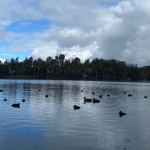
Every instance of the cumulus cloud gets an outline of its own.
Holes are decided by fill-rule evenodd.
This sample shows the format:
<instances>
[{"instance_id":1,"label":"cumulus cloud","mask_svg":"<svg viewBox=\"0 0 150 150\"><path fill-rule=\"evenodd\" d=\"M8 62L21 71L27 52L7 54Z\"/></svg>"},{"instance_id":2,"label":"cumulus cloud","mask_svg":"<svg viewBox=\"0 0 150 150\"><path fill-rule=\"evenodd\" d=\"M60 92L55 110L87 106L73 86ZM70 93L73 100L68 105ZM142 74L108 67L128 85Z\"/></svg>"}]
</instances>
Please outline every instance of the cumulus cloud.
<instances>
[{"instance_id":1,"label":"cumulus cloud","mask_svg":"<svg viewBox=\"0 0 150 150\"><path fill-rule=\"evenodd\" d=\"M0 58L0 62L4 63L5 61L5 60Z\"/></svg>"},{"instance_id":2,"label":"cumulus cloud","mask_svg":"<svg viewBox=\"0 0 150 150\"><path fill-rule=\"evenodd\" d=\"M43 46L41 42L40 46L32 51L31 56L32 56L37 59L37 58L41 58L45 59L49 56L54 57L59 54L57 54L58 48L58 47L57 43L53 42L51 43L50 43L46 45L44 44Z\"/></svg>"},{"instance_id":3,"label":"cumulus cloud","mask_svg":"<svg viewBox=\"0 0 150 150\"><path fill-rule=\"evenodd\" d=\"M5 0L5 1L0 2L1 15L0 13L0 40L11 41L9 45L0 48L2 54L5 49L16 50L31 50L30 56L36 58L41 57L44 59L50 55L54 57L54 56L62 53L66 55L66 58L74 57L78 57L84 60L90 58L95 58L95 57L111 59L111 58L123 60L129 63L134 63L140 65L146 65L150 64L150 55L149 51L150 43L150 2L147 0L84 0L39 0ZM15 33L4 29L7 25L19 20L26 20L30 21L37 20L47 20L52 23L49 27L41 31L30 34L24 33Z\"/></svg>"}]
</instances>

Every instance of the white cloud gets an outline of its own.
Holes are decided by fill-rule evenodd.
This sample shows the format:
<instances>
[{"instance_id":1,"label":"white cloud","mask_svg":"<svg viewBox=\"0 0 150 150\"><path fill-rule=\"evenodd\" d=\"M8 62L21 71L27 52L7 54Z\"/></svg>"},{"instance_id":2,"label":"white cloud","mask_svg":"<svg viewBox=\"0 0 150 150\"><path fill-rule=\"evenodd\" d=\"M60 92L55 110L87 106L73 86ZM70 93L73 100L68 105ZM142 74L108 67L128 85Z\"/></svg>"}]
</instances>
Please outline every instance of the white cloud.
<instances>
[{"instance_id":1,"label":"white cloud","mask_svg":"<svg viewBox=\"0 0 150 150\"><path fill-rule=\"evenodd\" d=\"M32 50L31 56L36 57L34 58L40 57L45 58L49 55L54 56L57 54L64 53L67 58L76 56L82 59L92 58L96 57L111 58L119 59L127 61L129 63L136 63L140 65L145 65L150 64L149 48L150 46L150 25L150 4L149 0L87 0L38 0L40 1L32 0L6 0L1 2L0 3L0 7L1 11L0 18L0 40L9 40L13 42L6 48L12 50L19 49L24 51L29 49ZM39 20L41 19L46 19L52 22L54 26L51 26L47 29L41 32L29 34L21 33L12 33L5 30L5 26L15 20ZM1 47L0 51L1 53L6 49Z\"/></svg>"},{"instance_id":2,"label":"white cloud","mask_svg":"<svg viewBox=\"0 0 150 150\"><path fill-rule=\"evenodd\" d=\"M0 59L0 60L3 64L5 61L5 60L1 58Z\"/></svg>"},{"instance_id":3,"label":"white cloud","mask_svg":"<svg viewBox=\"0 0 150 150\"><path fill-rule=\"evenodd\" d=\"M81 47L78 45L79 46L74 46L68 49L69 48L65 48L62 52L64 54L65 54L67 59L78 57L83 61L84 61L89 58L92 58L93 57L95 52L97 51L98 47L97 43L95 42L93 42L93 43L89 45L86 47ZM62 51L58 52L61 53L61 52Z\"/></svg>"},{"instance_id":4,"label":"white cloud","mask_svg":"<svg viewBox=\"0 0 150 150\"><path fill-rule=\"evenodd\" d=\"M37 58L41 57L39 58L45 59L49 56L55 57L57 54L58 48L57 43L53 42L51 43L50 43L46 45L41 45L41 48L39 45L39 47L34 49L31 54L32 57L37 59Z\"/></svg>"}]
</instances>

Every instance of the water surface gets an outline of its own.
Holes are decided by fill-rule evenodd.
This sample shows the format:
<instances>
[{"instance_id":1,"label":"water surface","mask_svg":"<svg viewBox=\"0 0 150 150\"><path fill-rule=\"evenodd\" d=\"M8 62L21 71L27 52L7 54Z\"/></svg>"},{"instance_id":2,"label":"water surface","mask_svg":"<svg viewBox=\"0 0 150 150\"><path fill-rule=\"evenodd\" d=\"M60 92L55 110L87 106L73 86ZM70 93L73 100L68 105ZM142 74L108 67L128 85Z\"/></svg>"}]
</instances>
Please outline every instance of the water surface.
<instances>
[{"instance_id":1,"label":"water surface","mask_svg":"<svg viewBox=\"0 0 150 150\"><path fill-rule=\"evenodd\" d=\"M150 83L125 83L105 82L83 81L46 81L40 80L0 80L0 89L4 89L4 92L0 92L0 150L51 150L49 149L57 150L131 150L150 150L150 144ZM105 94L100 104L83 104L83 97L94 97L98 98L99 94ZM21 104L21 109L12 108L11 104L20 102ZM120 109L128 114L121 118L117 115ZM73 111L73 104L79 105L82 109ZM125 91L134 95L130 97L123 93ZM144 95L148 95L149 99L144 99ZM6 102L2 101L5 97L9 100ZM22 104L21 100L24 98L26 102ZM48 94L48 99L44 96ZM106 97L108 93L111 97ZM94 95L90 94L95 91Z\"/></svg>"}]
</instances>

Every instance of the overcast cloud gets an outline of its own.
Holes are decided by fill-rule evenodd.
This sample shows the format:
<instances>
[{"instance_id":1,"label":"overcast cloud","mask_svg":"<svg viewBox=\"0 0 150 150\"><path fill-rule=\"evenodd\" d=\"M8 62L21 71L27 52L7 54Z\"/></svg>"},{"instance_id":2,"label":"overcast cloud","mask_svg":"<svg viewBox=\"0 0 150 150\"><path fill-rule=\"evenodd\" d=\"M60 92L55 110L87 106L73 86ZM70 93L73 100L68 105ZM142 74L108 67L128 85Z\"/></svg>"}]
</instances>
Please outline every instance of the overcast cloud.
<instances>
[{"instance_id":1,"label":"overcast cloud","mask_svg":"<svg viewBox=\"0 0 150 150\"><path fill-rule=\"evenodd\" d=\"M36 58L41 57L45 59L48 55L54 56L62 53L66 55L66 58L75 57L79 57L83 60L90 58L95 58L95 57L111 59L113 58L122 60L140 65L150 65L150 1L148 0L78 0L6 0L0 2L0 41L3 42L0 46L0 57L7 53L19 51L23 52L27 50L31 52L27 55ZM6 28L16 22L22 22L21 27L30 26L33 22L39 20L46 20L50 23L46 27L38 30L31 32L22 31L18 32Z\"/></svg>"}]
</instances>

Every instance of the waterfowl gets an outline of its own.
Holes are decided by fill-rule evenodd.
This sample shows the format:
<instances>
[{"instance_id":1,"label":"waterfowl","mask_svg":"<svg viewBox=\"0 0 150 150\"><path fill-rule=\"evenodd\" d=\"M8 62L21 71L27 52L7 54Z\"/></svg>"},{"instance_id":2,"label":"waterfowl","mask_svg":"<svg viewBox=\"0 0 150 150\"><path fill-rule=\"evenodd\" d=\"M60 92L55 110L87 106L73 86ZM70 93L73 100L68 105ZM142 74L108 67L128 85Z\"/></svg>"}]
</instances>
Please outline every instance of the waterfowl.
<instances>
[{"instance_id":1,"label":"waterfowl","mask_svg":"<svg viewBox=\"0 0 150 150\"><path fill-rule=\"evenodd\" d=\"M94 98L93 99L93 103L100 103L100 100L98 100Z\"/></svg>"},{"instance_id":2,"label":"waterfowl","mask_svg":"<svg viewBox=\"0 0 150 150\"><path fill-rule=\"evenodd\" d=\"M11 106L16 108L20 108L20 103L14 103L16 104L12 104Z\"/></svg>"},{"instance_id":3,"label":"waterfowl","mask_svg":"<svg viewBox=\"0 0 150 150\"><path fill-rule=\"evenodd\" d=\"M108 95L107 93L107 97L110 97L109 93Z\"/></svg>"},{"instance_id":4,"label":"waterfowl","mask_svg":"<svg viewBox=\"0 0 150 150\"><path fill-rule=\"evenodd\" d=\"M45 95L46 98L48 98L48 95Z\"/></svg>"},{"instance_id":5,"label":"waterfowl","mask_svg":"<svg viewBox=\"0 0 150 150\"><path fill-rule=\"evenodd\" d=\"M87 103L85 102L90 102L91 103L93 101L91 100L93 99L84 97L84 102Z\"/></svg>"},{"instance_id":6,"label":"waterfowl","mask_svg":"<svg viewBox=\"0 0 150 150\"><path fill-rule=\"evenodd\" d=\"M104 96L100 94L99 97L100 98L102 98Z\"/></svg>"},{"instance_id":7,"label":"waterfowl","mask_svg":"<svg viewBox=\"0 0 150 150\"><path fill-rule=\"evenodd\" d=\"M22 99L22 102L25 102L25 99Z\"/></svg>"},{"instance_id":8,"label":"waterfowl","mask_svg":"<svg viewBox=\"0 0 150 150\"><path fill-rule=\"evenodd\" d=\"M121 117L125 115L127 114L121 111L119 111L119 116Z\"/></svg>"},{"instance_id":9,"label":"waterfowl","mask_svg":"<svg viewBox=\"0 0 150 150\"><path fill-rule=\"evenodd\" d=\"M128 94L128 97L131 97L132 95L133 94Z\"/></svg>"},{"instance_id":10,"label":"waterfowl","mask_svg":"<svg viewBox=\"0 0 150 150\"><path fill-rule=\"evenodd\" d=\"M3 101L7 101L6 97Z\"/></svg>"},{"instance_id":11,"label":"waterfowl","mask_svg":"<svg viewBox=\"0 0 150 150\"><path fill-rule=\"evenodd\" d=\"M95 92L92 92L92 94L95 94Z\"/></svg>"},{"instance_id":12,"label":"waterfowl","mask_svg":"<svg viewBox=\"0 0 150 150\"><path fill-rule=\"evenodd\" d=\"M149 97L145 96L143 97L146 99Z\"/></svg>"},{"instance_id":13,"label":"waterfowl","mask_svg":"<svg viewBox=\"0 0 150 150\"><path fill-rule=\"evenodd\" d=\"M79 109L80 109L80 106L74 105L74 110Z\"/></svg>"}]
</instances>

